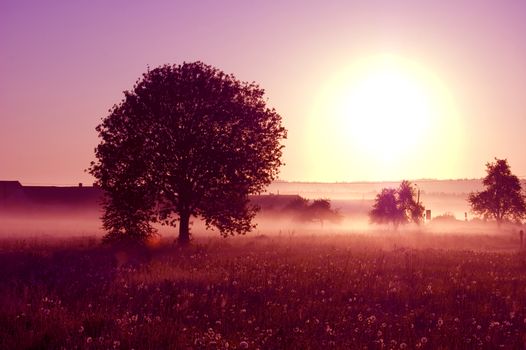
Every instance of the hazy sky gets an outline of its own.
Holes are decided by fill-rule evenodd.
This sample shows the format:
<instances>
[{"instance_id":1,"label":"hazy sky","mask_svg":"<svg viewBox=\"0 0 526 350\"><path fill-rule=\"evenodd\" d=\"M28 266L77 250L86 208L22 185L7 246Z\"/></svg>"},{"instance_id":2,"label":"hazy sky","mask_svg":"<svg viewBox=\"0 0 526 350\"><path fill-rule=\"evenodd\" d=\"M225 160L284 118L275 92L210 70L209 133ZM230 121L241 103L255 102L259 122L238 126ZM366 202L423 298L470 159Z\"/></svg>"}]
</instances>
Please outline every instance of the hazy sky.
<instances>
[{"instance_id":1,"label":"hazy sky","mask_svg":"<svg viewBox=\"0 0 526 350\"><path fill-rule=\"evenodd\" d=\"M496 157L507 157L516 175L526 176L526 59L526 1L420 1L269 1L45 1L1 0L0 5L0 179L18 179L24 183L65 184L94 181L84 170L88 167L98 140L94 129L111 106L121 100L123 90L128 90L146 69L166 63L200 60L234 74L241 80L256 81L266 90L270 105L278 109L289 132L280 178L287 180L323 181L397 180L404 178L468 178L484 176L484 163Z\"/></svg>"}]
</instances>

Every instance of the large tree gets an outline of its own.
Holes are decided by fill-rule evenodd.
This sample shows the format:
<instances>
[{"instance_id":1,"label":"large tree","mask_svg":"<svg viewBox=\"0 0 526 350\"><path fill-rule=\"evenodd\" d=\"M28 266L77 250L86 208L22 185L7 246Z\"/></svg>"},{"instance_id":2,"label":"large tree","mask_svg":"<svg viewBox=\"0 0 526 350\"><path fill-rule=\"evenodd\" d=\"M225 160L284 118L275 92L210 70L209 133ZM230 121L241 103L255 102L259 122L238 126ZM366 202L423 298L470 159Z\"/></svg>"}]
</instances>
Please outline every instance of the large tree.
<instances>
[{"instance_id":1,"label":"large tree","mask_svg":"<svg viewBox=\"0 0 526 350\"><path fill-rule=\"evenodd\" d=\"M396 229L401 224L412 222L419 224L421 222L424 209L423 205L419 202L419 195L417 195L413 186L409 181L404 180L397 189L391 188L385 188L377 195L372 210L368 213L372 223L383 224L393 224Z\"/></svg>"},{"instance_id":2,"label":"large tree","mask_svg":"<svg viewBox=\"0 0 526 350\"><path fill-rule=\"evenodd\" d=\"M209 228L216 227L223 236L248 232L253 228L252 219L258 209L249 203L248 195L261 192L276 176L281 163L282 141L286 136L286 130L282 127L280 115L273 109L267 108L264 92L258 85L239 81L233 76L200 62L165 65L146 72L137 82L132 91L126 91L124 99L112 108L97 129L102 140L95 150L97 161L92 163L90 170L106 194L103 219L104 227L109 231L108 238L129 237L147 238L153 232L152 221L174 226L179 223L179 241L186 244L190 238L189 220L192 216L201 217Z\"/></svg>"},{"instance_id":3,"label":"large tree","mask_svg":"<svg viewBox=\"0 0 526 350\"><path fill-rule=\"evenodd\" d=\"M482 216L486 219L491 218L495 219L499 225L506 220L520 221L526 214L526 205L524 196L522 193L521 183L517 176L511 173L510 167L506 159L499 159L495 158L495 162L486 164L486 168L487 176L483 179L484 191L469 193L468 200L474 213Z\"/></svg>"}]
</instances>

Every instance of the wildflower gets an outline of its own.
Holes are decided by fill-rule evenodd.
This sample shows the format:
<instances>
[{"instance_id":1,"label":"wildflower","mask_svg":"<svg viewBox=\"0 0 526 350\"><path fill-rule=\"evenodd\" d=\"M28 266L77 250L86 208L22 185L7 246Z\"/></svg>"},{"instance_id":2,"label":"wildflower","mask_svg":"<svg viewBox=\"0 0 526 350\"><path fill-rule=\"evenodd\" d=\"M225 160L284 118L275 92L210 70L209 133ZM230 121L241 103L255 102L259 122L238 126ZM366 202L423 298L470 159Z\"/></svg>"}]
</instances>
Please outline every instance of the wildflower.
<instances>
[{"instance_id":1,"label":"wildflower","mask_svg":"<svg viewBox=\"0 0 526 350\"><path fill-rule=\"evenodd\" d=\"M241 341L239 345L239 348L242 349L248 349L249 345L246 341Z\"/></svg>"},{"instance_id":2,"label":"wildflower","mask_svg":"<svg viewBox=\"0 0 526 350\"><path fill-rule=\"evenodd\" d=\"M407 348L407 344L405 342L401 342L403 343L400 343L400 349L406 349Z\"/></svg>"},{"instance_id":3,"label":"wildflower","mask_svg":"<svg viewBox=\"0 0 526 350\"><path fill-rule=\"evenodd\" d=\"M422 344L426 344L428 341L427 337L422 337L420 341Z\"/></svg>"},{"instance_id":4,"label":"wildflower","mask_svg":"<svg viewBox=\"0 0 526 350\"><path fill-rule=\"evenodd\" d=\"M93 341L92 337L87 337L86 339L86 343L89 344L93 342Z\"/></svg>"},{"instance_id":5,"label":"wildflower","mask_svg":"<svg viewBox=\"0 0 526 350\"><path fill-rule=\"evenodd\" d=\"M82 326L81 325L78 331L79 333L83 333L84 331L84 327Z\"/></svg>"},{"instance_id":6,"label":"wildflower","mask_svg":"<svg viewBox=\"0 0 526 350\"><path fill-rule=\"evenodd\" d=\"M326 326L325 330L327 333L331 333L332 331L332 329L330 325L328 324L326 324Z\"/></svg>"}]
</instances>

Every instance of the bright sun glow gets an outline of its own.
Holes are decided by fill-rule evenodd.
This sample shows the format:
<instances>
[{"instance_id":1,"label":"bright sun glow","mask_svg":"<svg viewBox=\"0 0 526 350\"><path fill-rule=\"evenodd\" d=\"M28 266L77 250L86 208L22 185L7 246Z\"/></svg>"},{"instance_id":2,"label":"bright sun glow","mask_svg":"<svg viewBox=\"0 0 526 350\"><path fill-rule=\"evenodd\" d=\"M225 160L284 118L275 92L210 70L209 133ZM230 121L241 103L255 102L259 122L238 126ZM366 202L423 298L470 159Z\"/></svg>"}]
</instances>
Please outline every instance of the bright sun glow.
<instances>
[{"instance_id":1,"label":"bright sun glow","mask_svg":"<svg viewBox=\"0 0 526 350\"><path fill-rule=\"evenodd\" d=\"M340 101L336 101L337 115L340 124L350 131L350 135L362 150L372 156L388 161L418 146L433 118L433 112L426 91L411 77L391 65L386 65L370 72L365 72L363 78L347 87L343 87Z\"/></svg>"},{"instance_id":2,"label":"bright sun glow","mask_svg":"<svg viewBox=\"0 0 526 350\"><path fill-rule=\"evenodd\" d=\"M330 181L348 179L350 174L365 179L396 179L404 177L405 170L409 173L419 173L416 168L425 160L434 159L439 162L429 162L443 167L440 161L450 165L453 160L460 141L457 115L447 90L437 77L412 62L388 55L370 58L359 62L340 72L323 87L315 104L309 122L309 144L305 146L317 157L313 178L319 178L328 173L334 174L334 178L325 178ZM431 164L426 170L430 172L434 170ZM423 177L426 172L420 171Z\"/></svg>"}]
</instances>

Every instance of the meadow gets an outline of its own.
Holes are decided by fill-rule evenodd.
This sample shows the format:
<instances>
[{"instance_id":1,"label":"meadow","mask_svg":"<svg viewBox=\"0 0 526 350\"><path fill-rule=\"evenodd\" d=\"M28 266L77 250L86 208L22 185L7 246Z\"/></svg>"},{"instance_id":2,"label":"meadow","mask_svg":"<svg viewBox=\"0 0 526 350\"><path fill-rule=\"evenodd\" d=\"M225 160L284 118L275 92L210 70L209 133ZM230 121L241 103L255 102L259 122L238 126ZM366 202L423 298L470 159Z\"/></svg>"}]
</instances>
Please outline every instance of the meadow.
<instances>
[{"instance_id":1,"label":"meadow","mask_svg":"<svg viewBox=\"0 0 526 350\"><path fill-rule=\"evenodd\" d=\"M523 349L526 343L526 254L520 250L515 235L443 235L423 233L297 235L290 233L279 236L261 235L224 239L208 237L194 240L189 248L181 248L166 240L147 247L101 246L96 238L3 239L0 243L0 349L494 349Z\"/></svg>"}]
</instances>

